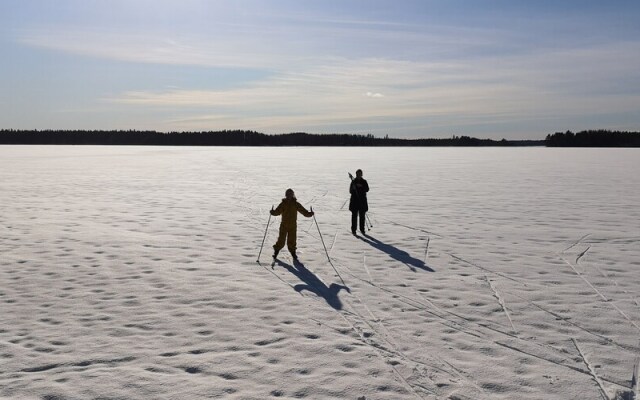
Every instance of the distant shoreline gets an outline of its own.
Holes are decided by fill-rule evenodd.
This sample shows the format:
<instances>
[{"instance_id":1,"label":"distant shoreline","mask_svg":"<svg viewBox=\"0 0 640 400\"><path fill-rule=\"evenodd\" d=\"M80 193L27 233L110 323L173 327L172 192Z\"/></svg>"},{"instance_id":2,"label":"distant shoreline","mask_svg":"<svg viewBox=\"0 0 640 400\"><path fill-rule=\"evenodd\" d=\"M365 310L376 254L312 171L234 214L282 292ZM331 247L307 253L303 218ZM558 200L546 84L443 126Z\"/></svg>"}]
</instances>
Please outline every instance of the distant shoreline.
<instances>
[{"instance_id":1,"label":"distant shoreline","mask_svg":"<svg viewBox=\"0 0 640 400\"><path fill-rule=\"evenodd\" d=\"M2 129L0 133L0 145L118 145L141 146L215 146L282 147L290 146L305 147L546 147L640 147L640 132L626 132L602 130L586 131L575 133L568 131L564 133L560 132L548 135L545 140L506 140L480 139L467 136L453 136L449 138L429 138L411 139L391 138L387 135L381 138L368 134L311 134L302 132L271 135L253 131L231 130L191 132L169 132L125 130L24 130Z\"/></svg>"},{"instance_id":2,"label":"distant shoreline","mask_svg":"<svg viewBox=\"0 0 640 400\"><path fill-rule=\"evenodd\" d=\"M164 146L239 146L272 147L294 146L313 147L327 146L332 147L439 147L443 146L502 147L545 146L544 140L503 140L481 139L465 136L454 136L450 138L406 139L384 137L379 138L369 134L324 134L294 133L270 135L253 131L233 130L194 132L172 132L166 133L154 131L118 130L105 131L101 130L0 130L0 144L43 145L115 145Z\"/></svg>"}]
</instances>

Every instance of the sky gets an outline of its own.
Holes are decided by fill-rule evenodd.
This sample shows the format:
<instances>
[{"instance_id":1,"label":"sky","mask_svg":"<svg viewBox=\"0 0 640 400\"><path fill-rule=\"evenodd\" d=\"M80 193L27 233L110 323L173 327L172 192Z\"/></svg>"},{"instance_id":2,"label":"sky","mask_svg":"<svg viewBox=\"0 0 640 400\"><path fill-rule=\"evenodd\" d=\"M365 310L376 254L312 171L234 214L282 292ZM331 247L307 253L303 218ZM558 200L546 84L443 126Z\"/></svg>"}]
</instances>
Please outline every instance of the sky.
<instances>
[{"instance_id":1,"label":"sky","mask_svg":"<svg viewBox=\"0 0 640 400\"><path fill-rule=\"evenodd\" d=\"M556 131L592 129L640 130L640 1L405 0L233 0L0 0L0 129L130 129L172 131L243 129L273 134L291 132L330 133L356 133L408 138L467 136L500 139L540 139Z\"/></svg>"}]
</instances>

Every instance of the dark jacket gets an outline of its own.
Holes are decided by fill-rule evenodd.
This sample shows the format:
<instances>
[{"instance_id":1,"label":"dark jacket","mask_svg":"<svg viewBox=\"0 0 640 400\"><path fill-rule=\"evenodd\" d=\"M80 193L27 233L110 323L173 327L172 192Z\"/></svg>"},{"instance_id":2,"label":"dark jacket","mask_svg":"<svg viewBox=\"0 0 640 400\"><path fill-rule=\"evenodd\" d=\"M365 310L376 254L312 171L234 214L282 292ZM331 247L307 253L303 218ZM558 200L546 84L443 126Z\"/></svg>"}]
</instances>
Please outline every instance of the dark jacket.
<instances>
[{"instance_id":1,"label":"dark jacket","mask_svg":"<svg viewBox=\"0 0 640 400\"><path fill-rule=\"evenodd\" d=\"M351 194L349 206L349 211L368 211L368 206L367 197L366 193L370 190L367 181L363 178L357 177L351 181L350 190L349 188Z\"/></svg>"},{"instance_id":2,"label":"dark jacket","mask_svg":"<svg viewBox=\"0 0 640 400\"><path fill-rule=\"evenodd\" d=\"M310 217L314 215L304 208L301 204L297 202L296 198L288 199L283 197L282 201L275 210L270 211L271 215L277 216L278 215L282 215L281 225L290 228L295 228L297 224L297 213L299 212L306 217Z\"/></svg>"}]
</instances>

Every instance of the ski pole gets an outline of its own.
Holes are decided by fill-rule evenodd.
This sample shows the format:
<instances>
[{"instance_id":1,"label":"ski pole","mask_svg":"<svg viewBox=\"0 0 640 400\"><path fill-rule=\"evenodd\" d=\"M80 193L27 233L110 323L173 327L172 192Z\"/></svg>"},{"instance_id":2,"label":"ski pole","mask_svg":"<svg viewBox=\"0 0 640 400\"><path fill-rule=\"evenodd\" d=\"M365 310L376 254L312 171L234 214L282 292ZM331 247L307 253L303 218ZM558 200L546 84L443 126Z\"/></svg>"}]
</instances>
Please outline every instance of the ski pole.
<instances>
[{"instance_id":1,"label":"ski pole","mask_svg":"<svg viewBox=\"0 0 640 400\"><path fill-rule=\"evenodd\" d=\"M316 226L319 233L319 235L329 262L331 262L326 246L324 242L323 237L320 231L319 226L315 217L315 213L314 212L313 218ZM312 213L313 211L312 206L310 209Z\"/></svg>"},{"instance_id":2,"label":"ski pole","mask_svg":"<svg viewBox=\"0 0 640 400\"><path fill-rule=\"evenodd\" d=\"M365 212L365 224L370 231L371 229L373 226L366 211ZM354 187L354 191L358 200L359 203L360 201L360 199L359 194L357 190L358 189ZM348 172L348 175L353 183L354 178L350 172Z\"/></svg>"},{"instance_id":3,"label":"ski pole","mask_svg":"<svg viewBox=\"0 0 640 400\"><path fill-rule=\"evenodd\" d=\"M343 285L344 286L348 288L346 284L334 265L333 264L331 260L322 236L319 226L315 217L315 213L314 212L313 217L316 226L322 243L328 260L330 264L340 279ZM312 207L311 206L310 209L312 213L313 211Z\"/></svg>"},{"instance_id":4,"label":"ski pole","mask_svg":"<svg viewBox=\"0 0 640 400\"><path fill-rule=\"evenodd\" d=\"M263 239L258 256L257 261L255 261L259 263L259 259L261 254L266 237L270 221L271 217L271 213L270 212L264 235ZM273 210L273 206L272 204L272 209L270 210Z\"/></svg>"}]
</instances>

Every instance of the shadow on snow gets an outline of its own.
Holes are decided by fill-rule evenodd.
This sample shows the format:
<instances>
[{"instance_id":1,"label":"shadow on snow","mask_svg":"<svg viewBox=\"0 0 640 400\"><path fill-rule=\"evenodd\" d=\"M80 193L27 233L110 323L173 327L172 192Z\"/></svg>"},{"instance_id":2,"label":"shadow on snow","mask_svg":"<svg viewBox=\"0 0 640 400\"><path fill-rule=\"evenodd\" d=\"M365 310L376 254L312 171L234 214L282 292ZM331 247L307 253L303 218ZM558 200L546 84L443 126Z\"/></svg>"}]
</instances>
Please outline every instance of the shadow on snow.
<instances>
[{"instance_id":1,"label":"shadow on snow","mask_svg":"<svg viewBox=\"0 0 640 400\"><path fill-rule=\"evenodd\" d=\"M347 287L333 283L327 287L327 285L319 279L317 275L305 268L304 264L298 261L293 261L293 266L280 260L276 260L276 264L284 268L301 280L305 284L296 284L293 289L300 293L304 290L311 292L322 298L332 307L337 310L341 310L343 306L338 296L339 291L342 289L349 291Z\"/></svg>"},{"instance_id":2,"label":"shadow on snow","mask_svg":"<svg viewBox=\"0 0 640 400\"><path fill-rule=\"evenodd\" d=\"M366 234L363 236L357 236L359 239L373 247L387 254L394 259L407 265L412 271L416 272L416 269L421 269L430 272L436 272L432 268L427 265L423 261L413 257L407 252L396 247L382 242L371 235Z\"/></svg>"}]
</instances>

